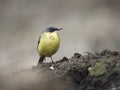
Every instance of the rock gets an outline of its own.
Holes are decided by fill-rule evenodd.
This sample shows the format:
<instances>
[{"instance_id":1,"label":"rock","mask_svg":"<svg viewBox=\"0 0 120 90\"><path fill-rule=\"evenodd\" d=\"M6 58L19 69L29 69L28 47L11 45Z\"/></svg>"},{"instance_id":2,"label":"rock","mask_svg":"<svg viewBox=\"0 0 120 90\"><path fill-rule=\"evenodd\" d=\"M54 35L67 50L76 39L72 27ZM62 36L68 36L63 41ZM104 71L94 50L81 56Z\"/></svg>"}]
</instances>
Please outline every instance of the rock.
<instances>
[{"instance_id":1,"label":"rock","mask_svg":"<svg viewBox=\"0 0 120 90\"><path fill-rule=\"evenodd\" d=\"M51 77L51 74L54 79L65 81L63 83L63 85L68 86L70 90L111 90L115 88L119 88L120 84L120 55L118 51L111 51L106 49L106 50L103 51L99 53L97 51L95 54L91 53L89 53L86 55L82 55L78 53L74 53L74 56L71 58L64 57L64 58L60 60L55 62L54 65L55 70L50 70L49 68L51 64L52 63L48 63L41 65L43 66L36 68L37 67L33 68L36 69L44 71L45 74L49 74ZM115 89L118 90L120 89Z\"/></svg>"},{"instance_id":2,"label":"rock","mask_svg":"<svg viewBox=\"0 0 120 90\"><path fill-rule=\"evenodd\" d=\"M76 58L80 58L81 56L82 55L78 53L74 53L74 57Z\"/></svg>"}]
</instances>

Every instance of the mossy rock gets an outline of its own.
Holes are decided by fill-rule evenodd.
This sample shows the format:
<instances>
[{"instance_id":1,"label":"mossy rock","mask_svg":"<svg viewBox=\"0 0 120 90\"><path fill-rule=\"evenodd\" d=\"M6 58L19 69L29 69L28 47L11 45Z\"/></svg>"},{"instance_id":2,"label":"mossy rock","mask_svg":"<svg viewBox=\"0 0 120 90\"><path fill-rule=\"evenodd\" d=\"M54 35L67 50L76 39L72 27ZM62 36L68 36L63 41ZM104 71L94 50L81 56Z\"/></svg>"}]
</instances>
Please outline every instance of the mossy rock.
<instances>
[{"instance_id":1,"label":"mossy rock","mask_svg":"<svg viewBox=\"0 0 120 90\"><path fill-rule=\"evenodd\" d=\"M117 63L115 69L115 71L119 71L120 73L120 63Z\"/></svg>"},{"instance_id":2,"label":"mossy rock","mask_svg":"<svg viewBox=\"0 0 120 90\"><path fill-rule=\"evenodd\" d=\"M92 66L88 68L88 69L90 76L99 76L103 75L107 73L106 66L106 64L102 61L98 61L100 62L96 62L95 65Z\"/></svg>"}]
</instances>

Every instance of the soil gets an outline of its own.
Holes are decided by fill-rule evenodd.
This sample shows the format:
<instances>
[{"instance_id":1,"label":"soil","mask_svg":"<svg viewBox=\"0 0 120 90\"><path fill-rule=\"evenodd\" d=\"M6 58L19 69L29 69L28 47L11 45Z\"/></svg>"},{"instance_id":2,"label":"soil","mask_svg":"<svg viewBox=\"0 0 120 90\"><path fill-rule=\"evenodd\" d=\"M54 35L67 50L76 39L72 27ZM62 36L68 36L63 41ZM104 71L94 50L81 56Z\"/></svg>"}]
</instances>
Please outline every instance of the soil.
<instances>
[{"instance_id":1,"label":"soil","mask_svg":"<svg viewBox=\"0 0 120 90\"><path fill-rule=\"evenodd\" d=\"M74 54L71 58L65 57L62 59L58 61L54 62L54 68L56 69L52 70L50 69L51 63L44 63L39 66L33 66L32 70L35 71L37 71L37 73L44 73L45 75L45 77L43 77L48 79L48 76L51 81L54 81L54 85L58 85L58 81L60 86L65 88L65 90L120 90L120 52L116 51L111 51L106 49L106 50L103 51L99 53L98 52L94 53L86 52L86 54L84 55L78 53L74 53ZM61 88L60 90L62 90Z\"/></svg>"}]
</instances>

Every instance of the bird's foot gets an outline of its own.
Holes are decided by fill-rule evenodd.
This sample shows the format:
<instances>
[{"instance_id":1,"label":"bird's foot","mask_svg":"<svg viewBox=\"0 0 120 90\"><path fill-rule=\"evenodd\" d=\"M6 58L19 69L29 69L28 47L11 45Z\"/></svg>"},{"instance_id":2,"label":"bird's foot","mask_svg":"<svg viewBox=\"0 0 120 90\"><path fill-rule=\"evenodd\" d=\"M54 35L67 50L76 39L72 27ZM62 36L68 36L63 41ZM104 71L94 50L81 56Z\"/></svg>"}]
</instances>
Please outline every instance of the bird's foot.
<instances>
[{"instance_id":1,"label":"bird's foot","mask_svg":"<svg viewBox=\"0 0 120 90\"><path fill-rule=\"evenodd\" d=\"M55 69L53 65L49 67L50 70L54 70Z\"/></svg>"}]
</instances>

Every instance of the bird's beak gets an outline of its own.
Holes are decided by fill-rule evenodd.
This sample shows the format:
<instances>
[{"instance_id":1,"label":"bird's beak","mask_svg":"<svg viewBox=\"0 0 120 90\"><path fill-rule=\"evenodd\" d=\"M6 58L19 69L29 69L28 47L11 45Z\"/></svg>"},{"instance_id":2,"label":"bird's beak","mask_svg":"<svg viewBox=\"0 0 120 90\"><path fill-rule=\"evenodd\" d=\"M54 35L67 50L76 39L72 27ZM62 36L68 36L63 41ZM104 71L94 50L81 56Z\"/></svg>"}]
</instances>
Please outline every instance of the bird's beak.
<instances>
[{"instance_id":1,"label":"bird's beak","mask_svg":"<svg viewBox=\"0 0 120 90\"><path fill-rule=\"evenodd\" d=\"M62 28L57 28L58 31L64 29Z\"/></svg>"}]
</instances>

